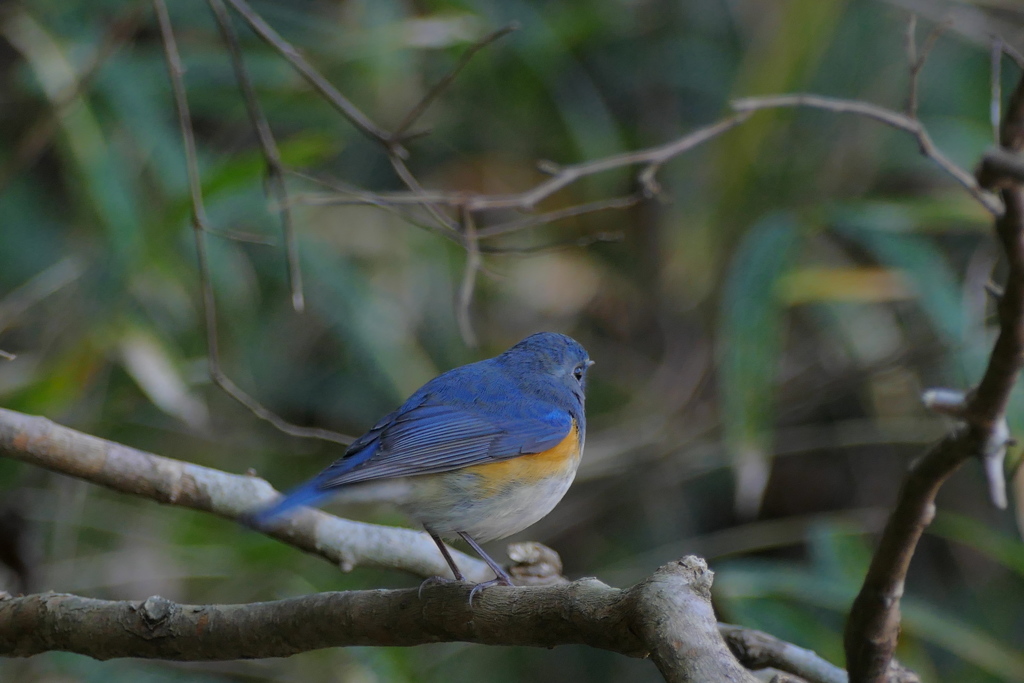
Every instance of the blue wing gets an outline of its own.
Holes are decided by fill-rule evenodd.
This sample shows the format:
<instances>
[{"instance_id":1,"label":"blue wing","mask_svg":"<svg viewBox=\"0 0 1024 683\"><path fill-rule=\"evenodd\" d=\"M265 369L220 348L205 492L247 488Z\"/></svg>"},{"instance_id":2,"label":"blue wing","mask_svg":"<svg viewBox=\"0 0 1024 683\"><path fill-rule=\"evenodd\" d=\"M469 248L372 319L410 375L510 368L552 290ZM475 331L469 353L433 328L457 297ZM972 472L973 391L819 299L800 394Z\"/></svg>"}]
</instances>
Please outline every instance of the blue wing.
<instances>
[{"instance_id":1,"label":"blue wing","mask_svg":"<svg viewBox=\"0 0 1024 683\"><path fill-rule=\"evenodd\" d=\"M572 426L572 419L568 412L551 407L536 418L510 418L477 411L461 406L425 405L395 417L359 452L352 451L317 477L324 489L352 483L377 479L443 472L531 453L539 453L554 447L566 437Z\"/></svg>"},{"instance_id":2,"label":"blue wing","mask_svg":"<svg viewBox=\"0 0 1024 683\"><path fill-rule=\"evenodd\" d=\"M571 431L573 419L569 413L552 405L530 402L528 409L511 402L482 404L432 404L430 394L416 394L401 408L387 416L350 446L345 455L312 480L291 491L275 503L250 518L257 527L301 505L314 505L331 495L332 489L349 484L387 478L438 473L533 453L543 452L559 444Z\"/></svg>"}]
</instances>

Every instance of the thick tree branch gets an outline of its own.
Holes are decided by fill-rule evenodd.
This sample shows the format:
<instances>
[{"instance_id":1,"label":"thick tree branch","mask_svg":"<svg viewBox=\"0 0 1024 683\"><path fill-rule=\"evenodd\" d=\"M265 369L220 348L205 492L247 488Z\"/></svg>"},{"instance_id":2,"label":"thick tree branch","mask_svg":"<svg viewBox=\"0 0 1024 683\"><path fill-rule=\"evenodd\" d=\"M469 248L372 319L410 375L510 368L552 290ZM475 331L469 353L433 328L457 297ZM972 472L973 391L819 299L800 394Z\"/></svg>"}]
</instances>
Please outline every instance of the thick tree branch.
<instances>
[{"instance_id":1,"label":"thick tree branch","mask_svg":"<svg viewBox=\"0 0 1024 683\"><path fill-rule=\"evenodd\" d=\"M711 573L702 559L691 556L661 567L653 576L627 590L614 589L592 578L552 587L514 588L495 587L484 592L471 608L468 601L469 585L438 585L419 592L415 589L323 593L267 603L211 606L181 605L155 596L141 602L113 602L53 593L16 598L0 595L0 656L27 656L54 650L75 652L97 658L137 657L192 661L287 656L319 648L356 645L399 646L458 641L498 645L554 646L564 644L584 644L636 657L650 656L669 682L730 680L745 683L757 681L731 654L719 632L710 603Z\"/></svg>"},{"instance_id":2,"label":"thick tree branch","mask_svg":"<svg viewBox=\"0 0 1024 683\"><path fill-rule=\"evenodd\" d=\"M1009 436L1005 415L1011 391L1019 376L1024 355L1024 199L1018 185L987 175L978 186L1003 187L1001 194L1005 210L996 215L995 229L1010 266L1006 285L998 306L1000 331L979 386L957 407L945 395L940 407L944 413L955 412L964 419L967 425L948 436L912 465L900 492L897 504L887 523L861 589L851 609L843 638L852 683L872 683L883 680L899 638L900 604L908 567L921 535L934 516L936 495L943 482L965 461L975 456L983 461L995 503L1005 505L1005 483L1002 468ZM1024 77L1011 98L1001 130L1001 144L1009 153L1019 152L1024 146Z\"/></svg>"},{"instance_id":3,"label":"thick tree branch","mask_svg":"<svg viewBox=\"0 0 1024 683\"><path fill-rule=\"evenodd\" d=\"M0 655L29 656L51 650L71 651L99 659L139 657L179 660L219 660L286 656L327 647L352 646L403 646L456 641L510 645L552 646L562 644L586 644L644 657L645 647L629 628L629 606L622 593L591 578L557 587L513 589L503 588L486 590L469 608L467 585L437 585L423 589L328 592L272 602L237 605L181 605L156 596L142 602L113 602L60 594L42 594L0 601Z\"/></svg>"},{"instance_id":4,"label":"thick tree branch","mask_svg":"<svg viewBox=\"0 0 1024 683\"><path fill-rule=\"evenodd\" d=\"M629 609L635 614L629 621L630 630L638 636L667 681L755 681L733 656L722 657L722 650L729 652L715 624L713 637L705 624L715 621L710 592L712 574L702 559L691 556L662 567L652 576L626 593L635 604Z\"/></svg>"},{"instance_id":5,"label":"thick tree branch","mask_svg":"<svg viewBox=\"0 0 1024 683\"><path fill-rule=\"evenodd\" d=\"M177 506L208 512L229 519L234 519L275 498L274 488L258 477L230 474L152 454L63 427L41 417L33 417L0 408L0 455L12 458L122 492ZM306 552L320 556L347 571L359 566L380 567L403 570L422 577L451 575L436 547L426 534L410 530L355 522L338 518L316 510L305 510L267 533L273 537ZM483 562L452 550L456 561L471 581L489 580L493 575Z\"/></svg>"}]
</instances>

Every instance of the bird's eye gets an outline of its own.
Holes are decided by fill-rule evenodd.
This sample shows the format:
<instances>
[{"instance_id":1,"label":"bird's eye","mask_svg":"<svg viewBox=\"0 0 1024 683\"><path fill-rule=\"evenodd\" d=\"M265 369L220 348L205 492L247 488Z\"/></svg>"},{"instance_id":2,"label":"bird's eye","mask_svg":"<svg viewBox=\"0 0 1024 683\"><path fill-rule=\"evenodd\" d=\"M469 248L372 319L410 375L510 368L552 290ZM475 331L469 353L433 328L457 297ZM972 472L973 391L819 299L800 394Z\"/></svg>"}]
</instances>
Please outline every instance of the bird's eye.
<instances>
[{"instance_id":1,"label":"bird's eye","mask_svg":"<svg viewBox=\"0 0 1024 683\"><path fill-rule=\"evenodd\" d=\"M573 371L573 375L578 381L582 380L584 373L584 368L581 366L577 366Z\"/></svg>"}]
</instances>

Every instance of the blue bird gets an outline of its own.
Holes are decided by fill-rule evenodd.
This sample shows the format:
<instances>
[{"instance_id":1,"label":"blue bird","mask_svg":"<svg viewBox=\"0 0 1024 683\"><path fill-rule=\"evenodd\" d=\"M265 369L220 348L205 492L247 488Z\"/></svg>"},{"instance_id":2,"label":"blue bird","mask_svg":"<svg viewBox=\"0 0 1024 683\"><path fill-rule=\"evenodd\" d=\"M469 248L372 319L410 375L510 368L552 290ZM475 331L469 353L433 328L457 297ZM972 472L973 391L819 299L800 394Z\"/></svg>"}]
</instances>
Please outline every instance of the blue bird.
<instances>
[{"instance_id":1,"label":"blue bird","mask_svg":"<svg viewBox=\"0 0 1024 683\"><path fill-rule=\"evenodd\" d=\"M425 527L458 581L466 580L441 540L462 537L495 573L496 579L476 585L469 598L490 585L513 585L509 575L478 543L507 537L542 519L561 500L575 477L585 441L584 393L587 370L594 363L580 344L563 334L543 332L528 337L498 356L450 370L426 383L395 411L387 415L349 446L344 455L321 473L248 518L259 529L301 506L315 505L337 493L339 488L388 480L388 498Z\"/></svg>"}]
</instances>

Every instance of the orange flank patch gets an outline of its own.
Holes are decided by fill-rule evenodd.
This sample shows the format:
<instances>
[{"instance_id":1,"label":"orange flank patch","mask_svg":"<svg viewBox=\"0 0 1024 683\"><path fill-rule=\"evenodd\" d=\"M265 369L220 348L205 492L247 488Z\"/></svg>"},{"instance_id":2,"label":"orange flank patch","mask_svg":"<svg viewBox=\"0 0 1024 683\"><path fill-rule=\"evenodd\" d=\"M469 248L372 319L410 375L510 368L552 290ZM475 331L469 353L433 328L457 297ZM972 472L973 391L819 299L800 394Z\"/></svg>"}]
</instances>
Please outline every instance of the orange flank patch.
<instances>
[{"instance_id":1,"label":"orange flank patch","mask_svg":"<svg viewBox=\"0 0 1024 683\"><path fill-rule=\"evenodd\" d=\"M468 467L462 471L480 476L483 495L490 496L497 494L506 486L514 482L525 483L534 483L552 477L563 475L567 469L573 469L580 456L580 447L577 427L574 420L572 426L565 438L553 448L539 453L523 455L492 463Z\"/></svg>"}]
</instances>

